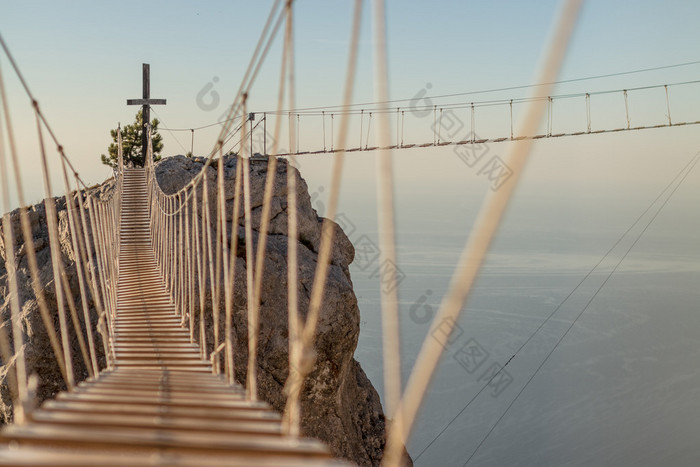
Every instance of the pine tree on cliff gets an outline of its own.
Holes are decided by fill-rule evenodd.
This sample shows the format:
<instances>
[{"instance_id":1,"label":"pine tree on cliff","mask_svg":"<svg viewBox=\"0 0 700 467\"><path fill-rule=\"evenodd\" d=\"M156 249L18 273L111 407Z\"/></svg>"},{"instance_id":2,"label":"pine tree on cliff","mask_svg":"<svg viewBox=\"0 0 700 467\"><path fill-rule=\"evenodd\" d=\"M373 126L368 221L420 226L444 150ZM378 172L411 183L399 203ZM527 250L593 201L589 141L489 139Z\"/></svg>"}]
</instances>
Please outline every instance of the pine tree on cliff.
<instances>
[{"instance_id":1,"label":"pine tree on cliff","mask_svg":"<svg viewBox=\"0 0 700 467\"><path fill-rule=\"evenodd\" d=\"M140 109L136 115L134 123L126 126L122 129L122 137L123 157L124 165L142 166L143 161L142 152L142 142L143 122L142 112ZM101 155L101 159L102 163L111 167L116 167L118 159L118 148L117 144L118 134L117 129L113 129L109 131L113 141L108 148L108 152L109 156ZM158 127L159 123L158 119L153 119L151 123L152 147L155 161L160 160L163 147L162 137L158 132Z\"/></svg>"}]
</instances>

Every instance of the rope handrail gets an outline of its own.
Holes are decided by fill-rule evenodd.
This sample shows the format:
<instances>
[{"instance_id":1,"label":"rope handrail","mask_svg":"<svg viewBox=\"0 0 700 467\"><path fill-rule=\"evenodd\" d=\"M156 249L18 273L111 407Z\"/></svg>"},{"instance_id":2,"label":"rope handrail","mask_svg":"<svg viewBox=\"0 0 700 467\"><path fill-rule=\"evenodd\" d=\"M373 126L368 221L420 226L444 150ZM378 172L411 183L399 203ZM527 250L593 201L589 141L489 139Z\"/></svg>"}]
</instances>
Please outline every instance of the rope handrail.
<instances>
[{"instance_id":1,"label":"rope handrail","mask_svg":"<svg viewBox=\"0 0 700 467\"><path fill-rule=\"evenodd\" d=\"M696 84L700 83L700 80L686 80L677 82L622 88L609 89L598 91L581 92L561 94L554 94L550 96L532 96L517 98L510 98L476 101L460 101L451 103L437 104L411 105L407 107L385 106L369 106L358 109L340 109L332 112L328 109L337 109L337 106L321 107L307 111L300 109L281 111L264 111L267 115L282 116L287 116L288 114L306 116L323 116L327 114L341 115L345 114L356 115L361 115L368 112L393 114L398 109L408 109L412 111L433 111L435 106L439 109L467 109L473 106L477 108L510 105L511 102L515 104L543 101L550 99L569 99L590 96L620 93L627 91L638 91ZM425 96L424 99L437 99L439 96Z\"/></svg>"}]
</instances>

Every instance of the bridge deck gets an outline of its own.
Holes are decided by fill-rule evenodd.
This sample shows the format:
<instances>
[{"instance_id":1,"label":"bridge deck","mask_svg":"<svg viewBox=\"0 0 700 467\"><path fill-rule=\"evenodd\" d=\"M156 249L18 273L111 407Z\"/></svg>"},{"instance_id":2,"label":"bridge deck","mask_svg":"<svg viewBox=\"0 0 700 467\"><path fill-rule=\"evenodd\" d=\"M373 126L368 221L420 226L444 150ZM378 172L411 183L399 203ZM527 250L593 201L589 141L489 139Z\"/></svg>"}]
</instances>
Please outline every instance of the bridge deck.
<instances>
[{"instance_id":1,"label":"bridge deck","mask_svg":"<svg viewBox=\"0 0 700 467\"><path fill-rule=\"evenodd\" d=\"M198 347L190 341L162 282L149 238L149 218L144 170L132 169L125 171L122 207L121 246L119 265L118 303L114 327L115 364L113 368L44 404L30 415L27 424L6 426L0 434L0 440L9 447L0 450L0 465L103 466L167 465L198 466L221 465L332 465L344 464L332 459L327 448L320 442L309 439L295 439L282 434L280 415L264 403L247 401L240 386L229 386L212 373L210 363L202 359Z\"/></svg>"}]
</instances>

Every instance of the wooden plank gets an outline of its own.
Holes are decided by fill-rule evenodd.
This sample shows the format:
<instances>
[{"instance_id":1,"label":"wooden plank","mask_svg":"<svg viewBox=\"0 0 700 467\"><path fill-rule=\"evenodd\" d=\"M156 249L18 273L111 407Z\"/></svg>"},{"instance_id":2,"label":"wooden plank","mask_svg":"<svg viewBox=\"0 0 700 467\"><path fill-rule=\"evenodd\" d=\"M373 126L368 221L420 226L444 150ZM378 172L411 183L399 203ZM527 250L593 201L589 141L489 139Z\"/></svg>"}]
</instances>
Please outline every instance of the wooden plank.
<instances>
[{"instance_id":1,"label":"wooden plank","mask_svg":"<svg viewBox=\"0 0 700 467\"><path fill-rule=\"evenodd\" d=\"M64 411L88 413L98 416L105 414L116 414L155 415L204 419L233 420L264 420L280 422L281 416L264 403L253 403L241 408L224 408L220 407L210 408L187 408L172 406L160 406L152 405L148 406L131 404L88 401L74 401L68 402L56 400L44 402L40 410L49 411Z\"/></svg>"},{"instance_id":2,"label":"wooden plank","mask_svg":"<svg viewBox=\"0 0 700 467\"><path fill-rule=\"evenodd\" d=\"M68 451L57 449L28 450L21 448L0 449L0 465L8 465L22 467L96 467L132 467L142 465L166 465L174 467L215 467L253 464L260 467L278 467L282 465L289 467L298 467L345 466L352 464L336 459L323 459L294 456L267 456L263 455L251 456L240 454L199 456L180 453L168 453L157 450L145 454L142 452L136 453L123 449L118 450L113 448L100 453Z\"/></svg>"},{"instance_id":3,"label":"wooden plank","mask_svg":"<svg viewBox=\"0 0 700 467\"><path fill-rule=\"evenodd\" d=\"M220 453L232 452L253 455L257 454L278 455L300 454L308 456L326 458L331 456L328 449L319 442L306 439L293 439L286 437L279 437L247 435L232 436L227 433L192 432L184 433L160 430L141 430L98 427L71 427L34 423L30 425L12 425L5 428L0 434L0 439L4 441L15 441L22 445L71 446L83 449L103 449L110 446L126 446L134 450L159 448L179 452Z\"/></svg>"},{"instance_id":4,"label":"wooden plank","mask_svg":"<svg viewBox=\"0 0 700 467\"><path fill-rule=\"evenodd\" d=\"M80 413L69 411L36 411L31 417L31 421L46 424L73 426L86 426L112 428L122 428L173 431L177 432L188 431L253 435L270 436L282 436L281 425L275 420L262 421L252 420L208 420L182 416L172 417L167 415L117 414L103 414L98 417L91 413Z\"/></svg>"}]
</instances>

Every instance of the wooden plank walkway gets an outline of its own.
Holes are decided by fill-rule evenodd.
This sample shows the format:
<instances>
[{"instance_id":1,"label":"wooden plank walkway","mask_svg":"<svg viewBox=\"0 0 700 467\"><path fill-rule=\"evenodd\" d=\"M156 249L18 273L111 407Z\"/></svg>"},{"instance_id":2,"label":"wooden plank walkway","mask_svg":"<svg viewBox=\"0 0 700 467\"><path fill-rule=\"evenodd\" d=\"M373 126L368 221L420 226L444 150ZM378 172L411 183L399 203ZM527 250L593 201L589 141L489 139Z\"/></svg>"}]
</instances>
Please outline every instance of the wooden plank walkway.
<instances>
[{"instance_id":1,"label":"wooden plank walkway","mask_svg":"<svg viewBox=\"0 0 700 467\"><path fill-rule=\"evenodd\" d=\"M282 434L280 415L264 403L247 401L240 386L230 386L212 373L210 363L201 358L198 347L190 341L188 331L183 328L160 277L150 240L145 171L141 169L126 169L124 179L117 311L114 326L115 366L96 378L81 383L72 392L63 392L34 411L25 425L8 425L0 433L0 465L73 466L122 466L155 465L194 466L235 465L348 465L332 458L326 446L316 440L291 438Z\"/></svg>"}]
</instances>

